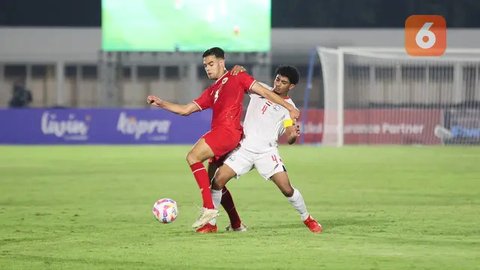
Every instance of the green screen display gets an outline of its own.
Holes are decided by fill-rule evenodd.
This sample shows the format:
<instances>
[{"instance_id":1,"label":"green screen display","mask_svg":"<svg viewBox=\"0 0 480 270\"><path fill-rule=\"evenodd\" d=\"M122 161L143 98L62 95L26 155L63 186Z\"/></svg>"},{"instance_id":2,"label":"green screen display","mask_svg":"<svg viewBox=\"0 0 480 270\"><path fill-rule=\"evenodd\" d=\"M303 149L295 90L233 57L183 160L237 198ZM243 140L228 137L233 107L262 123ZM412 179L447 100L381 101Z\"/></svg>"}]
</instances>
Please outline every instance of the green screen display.
<instances>
[{"instance_id":1,"label":"green screen display","mask_svg":"<svg viewBox=\"0 0 480 270\"><path fill-rule=\"evenodd\" d=\"M270 51L271 19L271 0L134 0L102 0L102 48L106 51L158 51L171 52L175 51L202 52L211 47L218 46L227 51L238 52Z\"/></svg>"}]
</instances>

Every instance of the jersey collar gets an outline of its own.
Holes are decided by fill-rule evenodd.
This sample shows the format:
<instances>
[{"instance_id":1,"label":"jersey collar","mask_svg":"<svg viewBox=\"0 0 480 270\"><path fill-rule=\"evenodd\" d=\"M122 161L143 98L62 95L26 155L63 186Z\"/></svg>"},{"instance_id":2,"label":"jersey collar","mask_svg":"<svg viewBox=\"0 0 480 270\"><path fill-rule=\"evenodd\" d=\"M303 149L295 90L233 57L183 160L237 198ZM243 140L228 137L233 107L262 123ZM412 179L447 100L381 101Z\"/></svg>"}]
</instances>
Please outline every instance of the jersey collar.
<instances>
[{"instance_id":1,"label":"jersey collar","mask_svg":"<svg viewBox=\"0 0 480 270\"><path fill-rule=\"evenodd\" d=\"M216 83L222 79L224 78L222 77L224 77L230 72L229 71L225 72L219 79L217 79L215 83Z\"/></svg>"}]
</instances>

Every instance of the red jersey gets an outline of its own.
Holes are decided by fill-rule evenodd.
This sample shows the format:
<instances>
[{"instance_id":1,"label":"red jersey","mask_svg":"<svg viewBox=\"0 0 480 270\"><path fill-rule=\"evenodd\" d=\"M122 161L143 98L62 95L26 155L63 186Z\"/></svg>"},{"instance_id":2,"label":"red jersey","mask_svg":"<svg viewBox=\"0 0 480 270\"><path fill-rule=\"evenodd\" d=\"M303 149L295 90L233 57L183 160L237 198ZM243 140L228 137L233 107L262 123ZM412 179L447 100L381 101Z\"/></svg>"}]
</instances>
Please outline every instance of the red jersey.
<instances>
[{"instance_id":1,"label":"red jersey","mask_svg":"<svg viewBox=\"0 0 480 270\"><path fill-rule=\"evenodd\" d=\"M242 72L234 76L229 71L222 76L213 84L205 90L198 98L193 101L201 110L212 108L213 114L211 124L211 129L222 127L239 130L243 129L240 123L243 107L243 97L246 92L251 89L255 81L251 76L244 72Z\"/></svg>"}]
</instances>

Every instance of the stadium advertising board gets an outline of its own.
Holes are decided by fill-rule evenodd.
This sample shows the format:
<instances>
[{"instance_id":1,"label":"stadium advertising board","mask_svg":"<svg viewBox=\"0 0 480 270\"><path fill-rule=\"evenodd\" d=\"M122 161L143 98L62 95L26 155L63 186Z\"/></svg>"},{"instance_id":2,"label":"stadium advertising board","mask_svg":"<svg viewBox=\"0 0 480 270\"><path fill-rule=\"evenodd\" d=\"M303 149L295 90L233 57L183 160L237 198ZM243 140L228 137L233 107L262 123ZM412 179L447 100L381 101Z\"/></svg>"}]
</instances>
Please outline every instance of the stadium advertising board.
<instances>
[{"instance_id":1,"label":"stadium advertising board","mask_svg":"<svg viewBox=\"0 0 480 270\"><path fill-rule=\"evenodd\" d=\"M188 117L181 117L165 111L152 109L5 109L0 111L0 122L2 126L0 132L0 143L5 144L148 144L153 143L176 144L189 144L195 141L209 130L211 111L196 113Z\"/></svg>"},{"instance_id":2,"label":"stadium advertising board","mask_svg":"<svg viewBox=\"0 0 480 270\"><path fill-rule=\"evenodd\" d=\"M345 121L344 130L344 140L345 144L439 144L441 140L434 135L434 130L441 120L441 110L402 109L361 109L357 110L346 110L344 117Z\"/></svg>"},{"instance_id":3,"label":"stadium advertising board","mask_svg":"<svg viewBox=\"0 0 480 270\"><path fill-rule=\"evenodd\" d=\"M402 109L359 109L353 110L351 109L344 112L344 144L438 144L442 142L434 133L435 128L442 120L442 110ZM323 120L324 111L320 109L309 109L307 113L303 112L304 122L303 126L301 127L303 139L305 143L321 143L324 131Z\"/></svg>"},{"instance_id":4,"label":"stadium advertising board","mask_svg":"<svg viewBox=\"0 0 480 270\"><path fill-rule=\"evenodd\" d=\"M322 139L323 133L323 128L324 114L323 110L317 109L308 109L307 112L303 111L301 116L304 121L300 126L301 133L302 139L304 143L320 143ZM280 142L286 143L285 138Z\"/></svg>"},{"instance_id":5,"label":"stadium advertising board","mask_svg":"<svg viewBox=\"0 0 480 270\"><path fill-rule=\"evenodd\" d=\"M2 109L0 113L0 144L163 144L191 144L209 130L211 115L209 110L193 114L188 117L182 117L159 109ZM448 143L463 142L476 143L480 142L480 111L447 111L443 121L444 114L442 110L400 109L359 109L345 111L344 140L345 144L438 144L443 142ZM321 143L324 131L323 122L324 110L316 109L311 109L301 115L305 121L301 128L301 135L304 143ZM440 126L445 132L438 132ZM283 138L280 143L286 143ZM446 127L441 126L444 121ZM447 134L442 137L438 135Z\"/></svg>"},{"instance_id":6,"label":"stadium advertising board","mask_svg":"<svg viewBox=\"0 0 480 270\"><path fill-rule=\"evenodd\" d=\"M480 144L480 110L468 109L451 109L445 111L445 117L444 126L436 130L443 130L443 132L438 132L439 137L442 138L443 142L447 144Z\"/></svg>"}]
</instances>

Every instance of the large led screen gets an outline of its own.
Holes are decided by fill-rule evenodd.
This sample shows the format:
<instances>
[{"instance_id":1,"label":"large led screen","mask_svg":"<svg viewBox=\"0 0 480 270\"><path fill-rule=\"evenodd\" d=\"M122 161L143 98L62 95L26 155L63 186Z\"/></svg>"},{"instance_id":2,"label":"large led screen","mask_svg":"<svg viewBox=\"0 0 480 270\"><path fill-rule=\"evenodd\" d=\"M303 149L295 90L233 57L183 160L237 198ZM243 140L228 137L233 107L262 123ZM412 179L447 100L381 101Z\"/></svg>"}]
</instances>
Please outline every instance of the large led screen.
<instances>
[{"instance_id":1,"label":"large led screen","mask_svg":"<svg viewBox=\"0 0 480 270\"><path fill-rule=\"evenodd\" d=\"M262 52L270 50L271 19L271 0L134 0L102 0L102 48L106 51L158 51L171 52L175 51L196 52L201 52L211 47L217 46L232 52L249 52L258 51Z\"/></svg>"}]
</instances>

